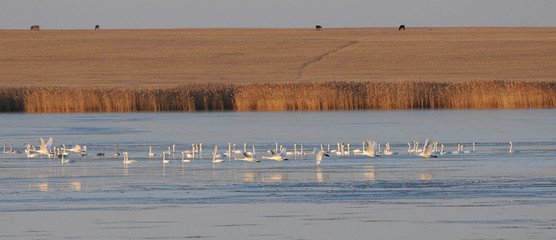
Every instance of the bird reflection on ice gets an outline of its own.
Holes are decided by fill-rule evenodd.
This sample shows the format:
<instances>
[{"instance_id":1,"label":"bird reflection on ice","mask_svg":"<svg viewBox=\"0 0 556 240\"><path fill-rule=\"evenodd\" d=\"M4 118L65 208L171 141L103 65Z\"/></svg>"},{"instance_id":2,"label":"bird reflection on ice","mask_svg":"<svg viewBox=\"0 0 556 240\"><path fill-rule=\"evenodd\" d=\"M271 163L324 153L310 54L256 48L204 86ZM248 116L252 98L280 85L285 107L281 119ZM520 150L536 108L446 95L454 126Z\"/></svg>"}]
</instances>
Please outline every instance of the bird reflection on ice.
<instances>
[{"instance_id":1,"label":"bird reflection on ice","mask_svg":"<svg viewBox=\"0 0 556 240\"><path fill-rule=\"evenodd\" d=\"M37 186L38 190L41 192L48 192L49 190L49 186L48 182L40 182L42 183L38 183Z\"/></svg>"},{"instance_id":2,"label":"bird reflection on ice","mask_svg":"<svg viewBox=\"0 0 556 240\"><path fill-rule=\"evenodd\" d=\"M318 166L316 173L315 181L320 183L323 182L327 181L328 179L328 174L327 174L321 170L323 169L319 167Z\"/></svg>"},{"instance_id":3,"label":"bird reflection on ice","mask_svg":"<svg viewBox=\"0 0 556 240\"><path fill-rule=\"evenodd\" d=\"M431 172L428 170L424 170L420 172L419 177L420 180L428 181L433 180L433 176Z\"/></svg>"},{"instance_id":4,"label":"bird reflection on ice","mask_svg":"<svg viewBox=\"0 0 556 240\"><path fill-rule=\"evenodd\" d=\"M243 180L244 182L248 182L253 183L251 182L256 182L257 177L257 173L253 172L247 172L243 174Z\"/></svg>"},{"instance_id":5,"label":"bird reflection on ice","mask_svg":"<svg viewBox=\"0 0 556 240\"><path fill-rule=\"evenodd\" d=\"M284 182L285 178L285 174L282 172L277 172L273 173L270 173L272 174L268 177L265 177L261 180L264 182L276 182L276 183L280 182Z\"/></svg>"},{"instance_id":6,"label":"bird reflection on ice","mask_svg":"<svg viewBox=\"0 0 556 240\"><path fill-rule=\"evenodd\" d=\"M70 182L70 189L74 190L75 191L82 191L82 182L80 181L72 181L74 182Z\"/></svg>"},{"instance_id":7,"label":"bird reflection on ice","mask_svg":"<svg viewBox=\"0 0 556 240\"><path fill-rule=\"evenodd\" d=\"M375 180L376 175L375 174L375 167L372 165L370 165L365 168L364 177L365 180Z\"/></svg>"}]
</instances>

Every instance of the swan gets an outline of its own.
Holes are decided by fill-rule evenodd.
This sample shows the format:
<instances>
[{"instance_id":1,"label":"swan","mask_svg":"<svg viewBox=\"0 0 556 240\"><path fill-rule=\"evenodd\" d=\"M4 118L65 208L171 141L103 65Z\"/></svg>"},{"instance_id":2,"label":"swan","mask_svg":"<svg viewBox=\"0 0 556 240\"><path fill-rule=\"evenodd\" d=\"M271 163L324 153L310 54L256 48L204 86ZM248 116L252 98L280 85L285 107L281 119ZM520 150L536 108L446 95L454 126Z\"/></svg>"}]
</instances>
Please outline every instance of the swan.
<instances>
[{"instance_id":1,"label":"swan","mask_svg":"<svg viewBox=\"0 0 556 240\"><path fill-rule=\"evenodd\" d=\"M510 144L509 153L510 154L516 153L520 151L514 149L513 147L513 143L510 141L511 142L507 142Z\"/></svg>"},{"instance_id":2,"label":"swan","mask_svg":"<svg viewBox=\"0 0 556 240\"><path fill-rule=\"evenodd\" d=\"M472 152L469 150L464 150L465 145L462 144L461 148L461 152L464 154L468 154Z\"/></svg>"},{"instance_id":3,"label":"swan","mask_svg":"<svg viewBox=\"0 0 556 240\"><path fill-rule=\"evenodd\" d=\"M163 153L169 156L171 156L172 155L171 146L168 146L168 150L164 152Z\"/></svg>"},{"instance_id":4,"label":"swan","mask_svg":"<svg viewBox=\"0 0 556 240\"><path fill-rule=\"evenodd\" d=\"M152 158L153 157L157 155L152 151L152 147L150 145L149 147L148 154L148 158Z\"/></svg>"},{"instance_id":5,"label":"swan","mask_svg":"<svg viewBox=\"0 0 556 240\"><path fill-rule=\"evenodd\" d=\"M7 144L5 143L3 143L3 154L8 154L8 152L6 150Z\"/></svg>"},{"instance_id":6,"label":"swan","mask_svg":"<svg viewBox=\"0 0 556 240\"><path fill-rule=\"evenodd\" d=\"M229 160L231 157L232 152L231 149L231 143L227 143L227 152L224 153L224 154Z\"/></svg>"},{"instance_id":7,"label":"swan","mask_svg":"<svg viewBox=\"0 0 556 240\"><path fill-rule=\"evenodd\" d=\"M98 156L104 157L105 155L105 147L102 147L102 152L100 153L95 154Z\"/></svg>"},{"instance_id":8,"label":"swan","mask_svg":"<svg viewBox=\"0 0 556 240\"><path fill-rule=\"evenodd\" d=\"M331 151L330 146L329 144L328 147L328 149L327 147L328 152L336 154L338 156L342 155L341 154L341 143L338 142L337 145L336 149L332 149Z\"/></svg>"},{"instance_id":9,"label":"swan","mask_svg":"<svg viewBox=\"0 0 556 240\"><path fill-rule=\"evenodd\" d=\"M451 152L451 154L455 154L455 155L463 153L462 152L462 145L458 143L457 150Z\"/></svg>"},{"instance_id":10,"label":"swan","mask_svg":"<svg viewBox=\"0 0 556 240\"><path fill-rule=\"evenodd\" d=\"M69 154L67 153L65 148L63 145L62 150L62 151L60 155L61 155L61 164L64 164L73 162L73 160L65 158L66 154L67 155Z\"/></svg>"},{"instance_id":11,"label":"swan","mask_svg":"<svg viewBox=\"0 0 556 240\"><path fill-rule=\"evenodd\" d=\"M166 159L166 154L164 151L162 154L162 163L165 164L166 164L170 163L170 160Z\"/></svg>"},{"instance_id":12,"label":"swan","mask_svg":"<svg viewBox=\"0 0 556 240\"><path fill-rule=\"evenodd\" d=\"M443 155L447 153L444 151L444 146L442 143L441 146L440 153L438 154Z\"/></svg>"},{"instance_id":13,"label":"swan","mask_svg":"<svg viewBox=\"0 0 556 240\"><path fill-rule=\"evenodd\" d=\"M86 145L84 145L81 150L80 155L82 156L86 156L87 155L87 151L88 149Z\"/></svg>"},{"instance_id":14,"label":"swan","mask_svg":"<svg viewBox=\"0 0 556 240\"><path fill-rule=\"evenodd\" d=\"M437 156L432 154L433 150L433 144L427 139L425 142L422 152L417 155L424 158L437 158Z\"/></svg>"},{"instance_id":15,"label":"swan","mask_svg":"<svg viewBox=\"0 0 556 240\"><path fill-rule=\"evenodd\" d=\"M419 154L422 153L424 148L422 149L419 148L419 143L418 141L414 141L414 152L415 154Z\"/></svg>"},{"instance_id":16,"label":"swan","mask_svg":"<svg viewBox=\"0 0 556 240\"><path fill-rule=\"evenodd\" d=\"M30 144L26 144L26 151L25 149L26 157L29 158L35 158L40 156L40 153L36 152L37 151L32 151L31 148Z\"/></svg>"},{"instance_id":17,"label":"swan","mask_svg":"<svg viewBox=\"0 0 556 240\"><path fill-rule=\"evenodd\" d=\"M289 160L286 158L282 157L281 153L283 153L284 152L279 153L273 150L270 150L271 156L263 156L260 158L266 159L280 161Z\"/></svg>"},{"instance_id":18,"label":"swan","mask_svg":"<svg viewBox=\"0 0 556 240\"><path fill-rule=\"evenodd\" d=\"M329 157L329 153L328 155L325 151L321 150L316 154L316 161L317 165L320 165L321 162L323 157L325 157L323 156Z\"/></svg>"},{"instance_id":19,"label":"swan","mask_svg":"<svg viewBox=\"0 0 556 240\"><path fill-rule=\"evenodd\" d=\"M46 144L43 138L41 138L39 139L40 143L39 150L36 150L33 146L33 149L29 148L29 150L28 150L30 154L34 153L38 153L40 155L45 155L49 157L49 158L52 157L52 154L50 150L52 143L53 145L53 140L51 136Z\"/></svg>"},{"instance_id":20,"label":"swan","mask_svg":"<svg viewBox=\"0 0 556 240\"><path fill-rule=\"evenodd\" d=\"M256 156L256 149L254 145L252 145L252 152L247 151L247 153L254 156L255 154Z\"/></svg>"},{"instance_id":21,"label":"swan","mask_svg":"<svg viewBox=\"0 0 556 240\"><path fill-rule=\"evenodd\" d=\"M243 152L245 153L243 153L244 158L235 158L233 159L239 161L256 162L260 162L259 160L255 159L255 156L248 153Z\"/></svg>"},{"instance_id":22,"label":"swan","mask_svg":"<svg viewBox=\"0 0 556 240\"><path fill-rule=\"evenodd\" d=\"M80 145L76 145L72 148L68 149L65 150L67 151L75 153L81 153L82 149Z\"/></svg>"},{"instance_id":23,"label":"swan","mask_svg":"<svg viewBox=\"0 0 556 240\"><path fill-rule=\"evenodd\" d=\"M138 161L134 160L129 159L128 154L128 152L123 152L123 164L132 164L137 162Z\"/></svg>"},{"instance_id":24,"label":"swan","mask_svg":"<svg viewBox=\"0 0 556 240\"><path fill-rule=\"evenodd\" d=\"M13 150L13 148L12 144L9 144L10 148L9 149L9 153L10 155L17 154L21 154L21 152L16 150Z\"/></svg>"},{"instance_id":25,"label":"swan","mask_svg":"<svg viewBox=\"0 0 556 240\"><path fill-rule=\"evenodd\" d=\"M407 143L408 147L407 153L408 151L408 154L414 154L414 150L413 150L411 145L408 141Z\"/></svg>"},{"instance_id":26,"label":"swan","mask_svg":"<svg viewBox=\"0 0 556 240\"><path fill-rule=\"evenodd\" d=\"M386 143L385 146L385 148L383 154L386 155L392 155L396 154L395 152L391 150L391 148L390 143Z\"/></svg>"},{"instance_id":27,"label":"swan","mask_svg":"<svg viewBox=\"0 0 556 240\"><path fill-rule=\"evenodd\" d=\"M119 146L118 145L114 145L115 150L114 155L114 157L117 157L121 155L119 151Z\"/></svg>"},{"instance_id":28,"label":"swan","mask_svg":"<svg viewBox=\"0 0 556 240\"><path fill-rule=\"evenodd\" d=\"M191 161L191 160L187 158L192 158L194 157L194 153L190 153L187 151L182 151L181 154L182 157L181 162L184 163L190 163Z\"/></svg>"},{"instance_id":29,"label":"swan","mask_svg":"<svg viewBox=\"0 0 556 240\"><path fill-rule=\"evenodd\" d=\"M365 150L365 147L366 143L364 142L362 142L362 149L354 149L353 152L354 155L366 155L364 154Z\"/></svg>"},{"instance_id":30,"label":"swan","mask_svg":"<svg viewBox=\"0 0 556 240\"><path fill-rule=\"evenodd\" d=\"M218 154L218 148L219 147L215 146L214 145L213 156L212 162L215 163L220 163L225 161L222 159L220 159L220 154Z\"/></svg>"},{"instance_id":31,"label":"swan","mask_svg":"<svg viewBox=\"0 0 556 240\"><path fill-rule=\"evenodd\" d=\"M61 145L61 148L56 148L55 146L53 153L54 151L54 155L55 155L59 158L63 156L61 155L68 156L69 156L69 152L68 154L67 149L65 149L65 145ZM61 149L64 149L62 152Z\"/></svg>"},{"instance_id":32,"label":"swan","mask_svg":"<svg viewBox=\"0 0 556 240\"><path fill-rule=\"evenodd\" d=\"M236 149L236 144L231 145L233 146L233 150L232 153L236 154L240 154L244 153L242 150Z\"/></svg>"},{"instance_id":33,"label":"swan","mask_svg":"<svg viewBox=\"0 0 556 240\"><path fill-rule=\"evenodd\" d=\"M366 149L364 153L366 156L373 157L381 157L375 151L376 142L372 141L367 141L367 145Z\"/></svg>"},{"instance_id":34,"label":"swan","mask_svg":"<svg viewBox=\"0 0 556 240\"><path fill-rule=\"evenodd\" d=\"M285 154L288 155L294 155L294 156L298 154L297 149L297 144L294 144L294 150L292 151L286 151Z\"/></svg>"},{"instance_id":35,"label":"swan","mask_svg":"<svg viewBox=\"0 0 556 240\"><path fill-rule=\"evenodd\" d=\"M472 149L471 153L475 154L476 152L476 146L474 145L476 145L474 141L472 144Z\"/></svg>"}]
</instances>

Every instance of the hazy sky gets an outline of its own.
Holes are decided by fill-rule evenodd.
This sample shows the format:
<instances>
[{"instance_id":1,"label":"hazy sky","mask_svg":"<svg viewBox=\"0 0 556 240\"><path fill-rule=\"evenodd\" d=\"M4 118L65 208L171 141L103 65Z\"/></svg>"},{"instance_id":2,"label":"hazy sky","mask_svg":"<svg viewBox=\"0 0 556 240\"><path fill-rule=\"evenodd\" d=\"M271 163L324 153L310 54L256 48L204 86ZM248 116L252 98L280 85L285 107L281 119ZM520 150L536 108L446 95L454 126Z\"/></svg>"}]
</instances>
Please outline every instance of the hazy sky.
<instances>
[{"instance_id":1,"label":"hazy sky","mask_svg":"<svg viewBox=\"0 0 556 240\"><path fill-rule=\"evenodd\" d=\"M106 28L170 28L195 27L311 27L319 23L325 27L374 27L395 26L403 23L408 26L556 26L556 0L0 0L0 29L27 28L31 25L38 24L45 29L75 29L90 28L97 23Z\"/></svg>"}]
</instances>

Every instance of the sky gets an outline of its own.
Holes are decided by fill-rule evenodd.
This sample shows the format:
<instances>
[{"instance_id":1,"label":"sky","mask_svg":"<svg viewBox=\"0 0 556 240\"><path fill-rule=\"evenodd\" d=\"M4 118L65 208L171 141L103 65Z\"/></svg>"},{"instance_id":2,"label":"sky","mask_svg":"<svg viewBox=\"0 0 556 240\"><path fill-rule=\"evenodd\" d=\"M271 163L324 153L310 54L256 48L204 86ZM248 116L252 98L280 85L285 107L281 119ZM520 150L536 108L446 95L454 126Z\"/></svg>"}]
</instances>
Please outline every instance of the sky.
<instances>
[{"instance_id":1,"label":"sky","mask_svg":"<svg viewBox=\"0 0 556 240\"><path fill-rule=\"evenodd\" d=\"M404 24L409 27L474 26L497 26L501 27L522 26L543 27L556 25L556 0L0 0L0 29L27 29L31 25L38 24L43 29L88 29L99 23L103 28L276 28L297 28L312 27L317 24L327 27L390 27Z\"/></svg>"}]
</instances>

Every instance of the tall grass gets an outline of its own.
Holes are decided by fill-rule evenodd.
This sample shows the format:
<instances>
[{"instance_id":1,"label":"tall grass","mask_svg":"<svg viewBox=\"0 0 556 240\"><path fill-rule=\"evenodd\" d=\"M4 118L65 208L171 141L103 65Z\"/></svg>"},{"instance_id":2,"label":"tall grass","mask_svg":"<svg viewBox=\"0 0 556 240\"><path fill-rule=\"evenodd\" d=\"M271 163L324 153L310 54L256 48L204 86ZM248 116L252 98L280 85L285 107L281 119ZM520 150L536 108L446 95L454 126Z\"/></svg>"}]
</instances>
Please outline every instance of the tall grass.
<instances>
[{"instance_id":1,"label":"tall grass","mask_svg":"<svg viewBox=\"0 0 556 240\"><path fill-rule=\"evenodd\" d=\"M456 83L428 82L337 82L315 83L261 84L231 85L221 84L198 84L159 89L133 88L81 88L59 87L0 87L0 112L16 111L31 112L107 112L158 111L205 111L222 110L245 111L290 111L347 110L378 109L494 109L517 108L556 108L556 82L531 82L483 81L472 81Z\"/></svg>"}]
</instances>

